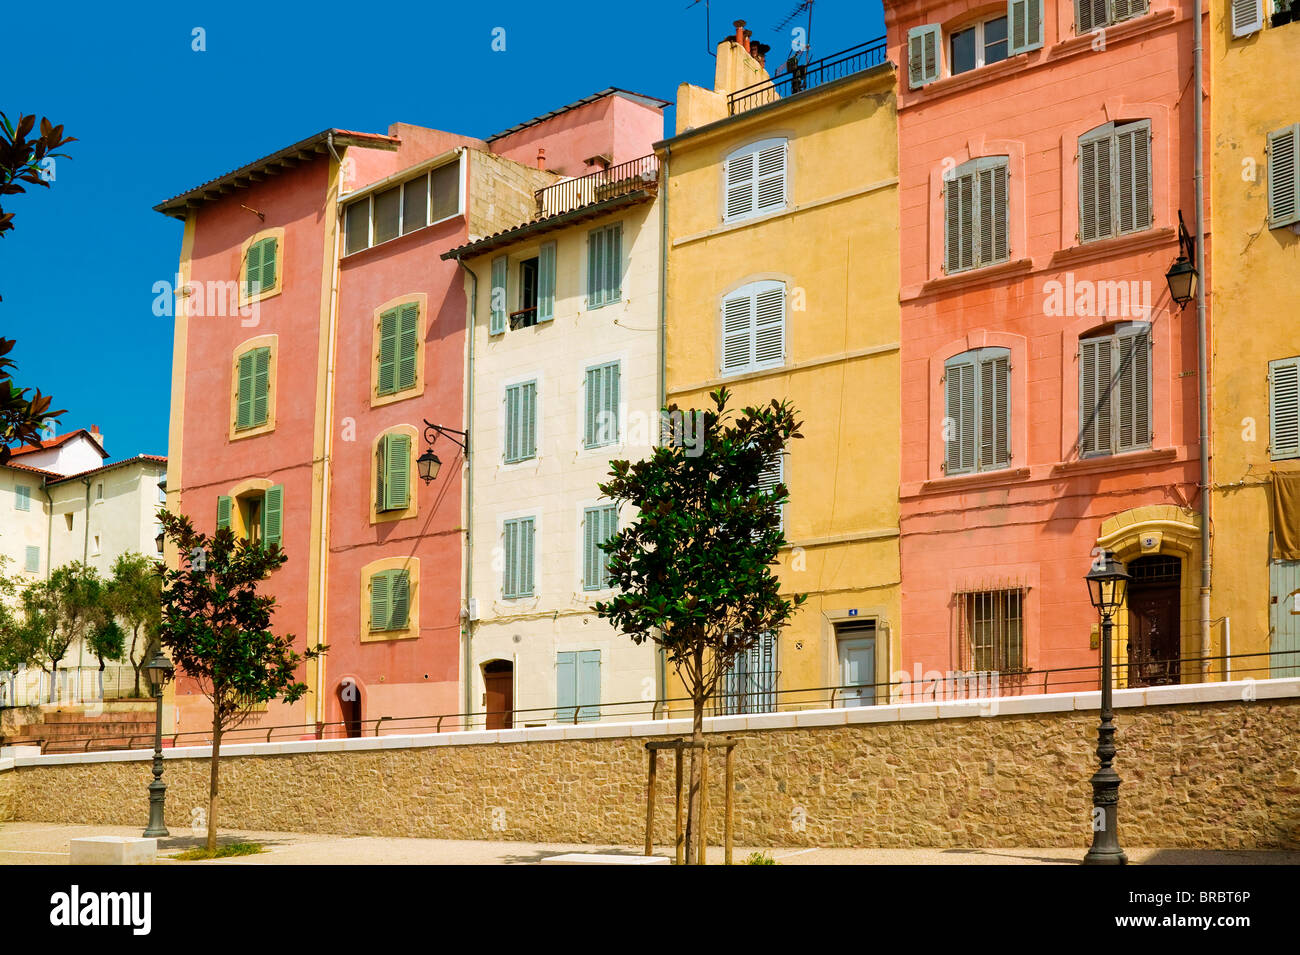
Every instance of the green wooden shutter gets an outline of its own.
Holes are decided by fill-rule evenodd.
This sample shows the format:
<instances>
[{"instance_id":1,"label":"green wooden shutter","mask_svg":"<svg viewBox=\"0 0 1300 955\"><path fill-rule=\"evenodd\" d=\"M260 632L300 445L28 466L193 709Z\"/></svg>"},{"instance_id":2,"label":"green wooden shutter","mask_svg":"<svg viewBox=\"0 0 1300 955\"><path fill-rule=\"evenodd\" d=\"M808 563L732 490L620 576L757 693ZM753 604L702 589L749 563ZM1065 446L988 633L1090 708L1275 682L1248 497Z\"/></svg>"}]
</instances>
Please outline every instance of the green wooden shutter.
<instances>
[{"instance_id":1,"label":"green wooden shutter","mask_svg":"<svg viewBox=\"0 0 1300 955\"><path fill-rule=\"evenodd\" d=\"M265 291L273 289L276 281L278 250L278 240L274 238L267 238L262 241L262 254L260 284L260 290Z\"/></svg>"},{"instance_id":2,"label":"green wooden shutter","mask_svg":"<svg viewBox=\"0 0 1300 955\"><path fill-rule=\"evenodd\" d=\"M389 629L389 624L391 613L391 578L389 572L378 572L371 577L370 600L370 631L381 631Z\"/></svg>"},{"instance_id":3,"label":"green wooden shutter","mask_svg":"<svg viewBox=\"0 0 1300 955\"><path fill-rule=\"evenodd\" d=\"M401 307L397 324L398 328L396 390L400 391L414 387L417 379L417 365L419 345L418 337L419 304L411 303Z\"/></svg>"},{"instance_id":4,"label":"green wooden shutter","mask_svg":"<svg viewBox=\"0 0 1300 955\"><path fill-rule=\"evenodd\" d=\"M507 386L505 400L505 463L513 463L534 457L536 453L536 381Z\"/></svg>"},{"instance_id":5,"label":"green wooden shutter","mask_svg":"<svg viewBox=\"0 0 1300 955\"><path fill-rule=\"evenodd\" d=\"M238 367L236 430L250 428L253 424L253 406L255 367L254 352L250 351L239 356Z\"/></svg>"},{"instance_id":6,"label":"green wooden shutter","mask_svg":"<svg viewBox=\"0 0 1300 955\"><path fill-rule=\"evenodd\" d=\"M552 320L554 316L557 262L557 246L554 241L542 245L539 252L538 273L538 292L537 319L538 323Z\"/></svg>"},{"instance_id":7,"label":"green wooden shutter","mask_svg":"<svg viewBox=\"0 0 1300 955\"><path fill-rule=\"evenodd\" d=\"M577 700L579 708L578 721L595 721L600 719L600 650L586 650L577 652L578 673Z\"/></svg>"},{"instance_id":8,"label":"green wooden shutter","mask_svg":"<svg viewBox=\"0 0 1300 955\"><path fill-rule=\"evenodd\" d=\"M609 586L608 557L600 545L610 540L617 532L617 508L614 504L584 509L583 520L583 589L589 591L600 590Z\"/></svg>"},{"instance_id":9,"label":"green wooden shutter","mask_svg":"<svg viewBox=\"0 0 1300 955\"><path fill-rule=\"evenodd\" d=\"M974 471L976 467L976 435L975 430L976 408L975 362L964 356L947 364L945 371L946 414L945 424L949 436L946 444L945 473L951 475Z\"/></svg>"},{"instance_id":10,"label":"green wooden shutter","mask_svg":"<svg viewBox=\"0 0 1300 955\"><path fill-rule=\"evenodd\" d=\"M39 546L33 545L25 545L25 557L24 568L26 572L33 573L38 573L40 569L40 550Z\"/></svg>"},{"instance_id":11,"label":"green wooden shutter","mask_svg":"<svg viewBox=\"0 0 1300 955\"><path fill-rule=\"evenodd\" d=\"M533 592L533 556L534 518L520 518L505 521L503 527L504 546L503 589L503 598L514 598L532 596Z\"/></svg>"},{"instance_id":12,"label":"green wooden shutter","mask_svg":"<svg viewBox=\"0 0 1300 955\"><path fill-rule=\"evenodd\" d=\"M521 596L532 596L534 592L534 540L535 536L534 521L531 517L520 521L520 551L521 555L520 568Z\"/></svg>"},{"instance_id":13,"label":"green wooden shutter","mask_svg":"<svg viewBox=\"0 0 1300 955\"><path fill-rule=\"evenodd\" d=\"M1267 162L1268 226L1272 229L1300 223L1300 122L1269 133L1267 143Z\"/></svg>"},{"instance_id":14,"label":"green wooden shutter","mask_svg":"<svg viewBox=\"0 0 1300 955\"><path fill-rule=\"evenodd\" d=\"M15 488L15 509L21 511L30 511L31 489L24 485L17 485Z\"/></svg>"},{"instance_id":15,"label":"green wooden shutter","mask_svg":"<svg viewBox=\"0 0 1300 955\"><path fill-rule=\"evenodd\" d=\"M918 88L939 78L942 67L942 49L941 28L939 24L929 24L909 30L908 35L908 60L909 88Z\"/></svg>"},{"instance_id":16,"label":"green wooden shutter","mask_svg":"<svg viewBox=\"0 0 1300 955\"><path fill-rule=\"evenodd\" d=\"M403 434L388 434L383 441L383 511L402 510L409 506L410 482L410 436Z\"/></svg>"},{"instance_id":17,"label":"green wooden shutter","mask_svg":"<svg viewBox=\"0 0 1300 955\"><path fill-rule=\"evenodd\" d=\"M588 308L595 308L620 300L621 296L622 258L621 247L622 227L621 222L593 230L588 234L588 265L587 302Z\"/></svg>"},{"instance_id":18,"label":"green wooden shutter","mask_svg":"<svg viewBox=\"0 0 1300 955\"><path fill-rule=\"evenodd\" d=\"M218 497L217 506L216 529L219 530L230 528L232 519L233 499L229 496L222 495Z\"/></svg>"},{"instance_id":19,"label":"green wooden shutter","mask_svg":"<svg viewBox=\"0 0 1300 955\"><path fill-rule=\"evenodd\" d=\"M1117 131L1113 148L1116 155L1118 232L1122 234L1145 230L1151 226L1151 193L1149 147L1150 138L1149 121L1125 125Z\"/></svg>"},{"instance_id":20,"label":"green wooden shutter","mask_svg":"<svg viewBox=\"0 0 1300 955\"><path fill-rule=\"evenodd\" d=\"M585 402L584 403L584 447L591 448L617 443L619 437L620 366L617 361L586 369Z\"/></svg>"},{"instance_id":21,"label":"green wooden shutter","mask_svg":"<svg viewBox=\"0 0 1300 955\"><path fill-rule=\"evenodd\" d=\"M263 546L268 548L273 545L282 548L283 506L283 485L274 485L265 491L261 512L261 529Z\"/></svg>"},{"instance_id":22,"label":"green wooden shutter","mask_svg":"<svg viewBox=\"0 0 1300 955\"><path fill-rule=\"evenodd\" d=\"M1289 358L1269 362L1270 428L1269 447L1271 458L1275 460L1300 457L1300 358Z\"/></svg>"},{"instance_id":23,"label":"green wooden shutter","mask_svg":"<svg viewBox=\"0 0 1300 955\"><path fill-rule=\"evenodd\" d=\"M246 298L256 294L260 291L260 283L262 271L262 251L263 247L261 242L252 243L246 253L244 277L244 293Z\"/></svg>"},{"instance_id":24,"label":"green wooden shutter","mask_svg":"<svg viewBox=\"0 0 1300 955\"><path fill-rule=\"evenodd\" d=\"M1017 55L1043 46L1043 0L1009 0L1007 5L1008 27L1008 55Z\"/></svg>"},{"instance_id":25,"label":"green wooden shutter","mask_svg":"<svg viewBox=\"0 0 1300 955\"><path fill-rule=\"evenodd\" d=\"M489 335L503 334L506 330L507 308L508 256L498 256L491 261L491 273L490 318Z\"/></svg>"},{"instance_id":26,"label":"green wooden shutter","mask_svg":"<svg viewBox=\"0 0 1300 955\"><path fill-rule=\"evenodd\" d=\"M380 314L380 340L377 391L380 396L393 393L397 388L398 313L399 309L393 309Z\"/></svg>"},{"instance_id":27,"label":"green wooden shutter","mask_svg":"<svg viewBox=\"0 0 1300 955\"><path fill-rule=\"evenodd\" d=\"M409 623L410 599L410 589L409 572L405 570L390 571L390 604L388 630L403 630L407 628Z\"/></svg>"},{"instance_id":28,"label":"green wooden shutter","mask_svg":"<svg viewBox=\"0 0 1300 955\"><path fill-rule=\"evenodd\" d=\"M556 673L557 685L556 700L557 704L556 719L561 722L573 722L578 698L578 667L577 654L571 651L556 653Z\"/></svg>"},{"instance_id":29,"label":"green wooden shutter","mask_svg":"<svg viewBox=\"0 0 1300 955\"><path fill-rule=\"evenodd\" d=\"M270 347L263 347L252 351L253 367L252 396L250 418L250 426L260 426L267 423L269 415L269 407Z\"/></svg>"}]
</instances>

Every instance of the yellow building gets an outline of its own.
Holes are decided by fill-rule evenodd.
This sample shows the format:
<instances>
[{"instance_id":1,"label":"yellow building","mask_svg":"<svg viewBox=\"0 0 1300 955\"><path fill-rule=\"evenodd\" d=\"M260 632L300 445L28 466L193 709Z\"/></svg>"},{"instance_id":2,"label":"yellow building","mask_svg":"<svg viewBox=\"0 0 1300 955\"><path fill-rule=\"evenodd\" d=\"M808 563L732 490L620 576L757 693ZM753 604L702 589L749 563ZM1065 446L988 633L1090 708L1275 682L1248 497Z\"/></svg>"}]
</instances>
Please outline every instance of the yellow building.
<instances>
[{"instance_id":1,"label":"yellow building","mask_svg":"<svg viewBox=\"0 0 1300 955\"><path fill-rule=\"evenodd\" d=\"M706 408L710 391L724 385L734 392L732 408L789 398L804 423L803 434L780 464L791 497L783 512L786 541L779 567L783 593L808 593L810 598L779 637L739 662L719 701L718 712L763 711L802 705L827 704L833 687L858 683L865 688L848 694L850 705L877 698L870 685L887 682L900 657L898 511L900 421L897 156L894 66L884 60L883 39L769 79L761 59L765 51L742 30L719 46L714 90L684 84L678 91L677 133L656 147L666 174L666 400L683 408Z\"/></svg>"},{"instance_id":2,"label":"yellow building","mask_svg":"<svg viewBox=\"0 0 1300 955\"><path fill-rule=\"evenodd\" d=\"M1299 673L1300 656L1279 656L1277 651L1300 650L1300 560L1274 558L1300 555L1275 548L1271 511L1276 475L1300 475L1300 327L1293 302L1295 280L1300 271L1300 87L1293 81L1300 47L1300 26L1277 0L1223 0L1211 4L1211 203L1214 237L1209 247L1212 301L1211 408L1214 485L1212 501L1214 574L1213 611L1220 645L1230 654L1274 654L1233 659L1232 676L1281 676Z\"/></svg>"}]
</instances>

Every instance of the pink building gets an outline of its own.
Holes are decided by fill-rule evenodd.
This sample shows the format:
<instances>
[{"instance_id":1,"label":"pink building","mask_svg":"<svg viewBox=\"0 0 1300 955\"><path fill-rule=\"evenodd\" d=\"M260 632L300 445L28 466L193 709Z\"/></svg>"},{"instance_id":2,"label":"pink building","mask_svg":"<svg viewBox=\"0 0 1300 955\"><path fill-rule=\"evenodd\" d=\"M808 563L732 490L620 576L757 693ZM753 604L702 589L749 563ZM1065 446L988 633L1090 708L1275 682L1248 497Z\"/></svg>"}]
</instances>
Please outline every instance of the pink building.
<instances>
[{"instance_id":1,"label":"pink building","mask_svg":"<svg viewBox=\"0 0 1300 955\"><path fill-rule=\"evenodd\" d=\"M1052 0L973 1L884 0L890 55L900 66L899 111L903 405L901 488L902 661L907 680L932 671L995 671L1008 692L1095 686L1098 661L1097 619L1083 582L1096 548L1112 549L1136 577L1120 622L1119 657L1138 665L1127 679L1134 683L1178 681L1178 659L1200 651L1196 310L1171 303L1164 274L1179 253L1179 212L1193 222L1192 6L1183 0L1139 0L1096 5Z\"/></svg>"}]
</instances>

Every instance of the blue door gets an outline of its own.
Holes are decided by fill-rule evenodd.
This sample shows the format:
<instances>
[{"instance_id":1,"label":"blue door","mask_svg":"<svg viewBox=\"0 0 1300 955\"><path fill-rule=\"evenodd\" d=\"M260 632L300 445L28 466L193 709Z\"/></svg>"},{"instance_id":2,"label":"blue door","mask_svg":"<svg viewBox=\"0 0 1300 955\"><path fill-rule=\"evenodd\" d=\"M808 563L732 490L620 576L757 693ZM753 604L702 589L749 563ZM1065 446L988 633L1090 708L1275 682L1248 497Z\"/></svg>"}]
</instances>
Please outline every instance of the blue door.
<instances>
[{"instance_id":1,"label":"blue door","mask_svg":"<svg viewBox=\"0 0 1300 955\"><path fill-rule=\"evenodd\" d=\"M1270 561L1270 623L1271 635L1268 674L1274 678L1300 676L1300 561ZM1258 661L1247 658L1243 661L1243 670L1263 670Z\"/></svg>"}]
</instances>

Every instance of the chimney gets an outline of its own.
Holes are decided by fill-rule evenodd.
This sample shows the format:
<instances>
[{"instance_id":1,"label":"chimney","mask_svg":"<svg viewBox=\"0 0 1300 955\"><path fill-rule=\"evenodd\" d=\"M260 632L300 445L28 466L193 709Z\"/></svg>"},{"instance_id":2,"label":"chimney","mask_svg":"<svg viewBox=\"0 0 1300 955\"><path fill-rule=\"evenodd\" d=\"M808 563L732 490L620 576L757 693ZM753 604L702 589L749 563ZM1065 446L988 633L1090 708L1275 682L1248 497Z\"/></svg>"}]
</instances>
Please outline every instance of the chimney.
<instances>
[{"instance_id":1,"label":"chimney","mask_svg":"<svg viewBox=\"0 0 1300 955\"><path fill-rule=\"evenodd\" d=\"M735 42L739 44L743 47L747 48L745 24L747 22L743 20L736 20L733 24L736 29L735 38Z\"/></svg>"},{"instance_id":2,"label":"chimney","mask_svg":"<svg viewBox=\"0 0 1300 955\"><path fill-rule=\"evenodd\" d=\"M92 424L89 429L90 436L102 447L104 444L104 438L97 425Z\"/></svg>"},{"instance_id":3,"label":"chimney","mask_svg":"<svg viewBox=\"0 0 1300 955\"><path fill-rule=\"evenodd\" d=\"M545 148L539 147L536 160L537 169L541 170L545 168Z\"/></svg>"},{"instance_id":4,"label":"chimney","mask_svg":"<svg viewBox=\"0 0 1300 955\"><path fill-rule=\"evenodd\" d=\"M756 41L752 41L750 47L751 56L759 63L759 65L765 67L765 59L766 53L770 50L770 46Z\"/></svg>"}]
</instances>

